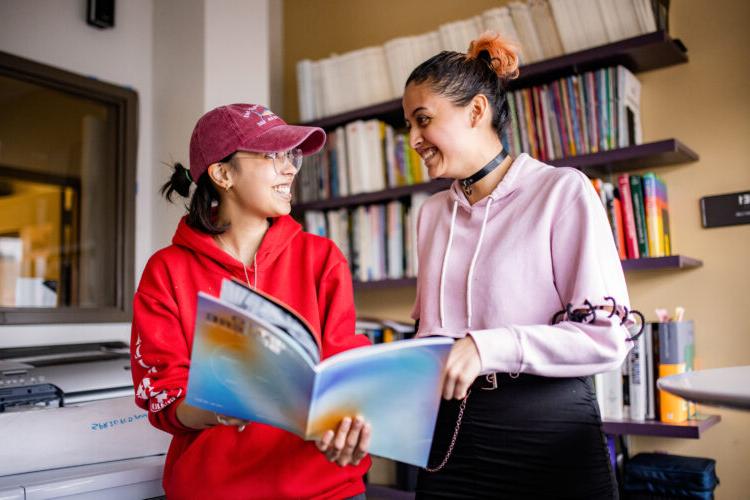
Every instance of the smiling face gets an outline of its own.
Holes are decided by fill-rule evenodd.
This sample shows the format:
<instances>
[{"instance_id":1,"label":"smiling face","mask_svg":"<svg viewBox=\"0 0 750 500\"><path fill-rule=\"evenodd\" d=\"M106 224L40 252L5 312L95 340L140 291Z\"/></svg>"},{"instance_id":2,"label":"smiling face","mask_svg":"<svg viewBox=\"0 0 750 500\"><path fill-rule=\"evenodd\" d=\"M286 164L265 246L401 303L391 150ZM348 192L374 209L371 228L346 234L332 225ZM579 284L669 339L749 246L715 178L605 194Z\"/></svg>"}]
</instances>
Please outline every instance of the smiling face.
<instances>
[{"instance_id":1,"label":"smiling face","mask_svg":"<svg viewBox=\"0 0 750 500\"><path fill-rule=\"evenodd\" d=\"M410 145L417 151L424 161L430 177L462 178L471 174L473 151L477 140L475 116L472 116L472 104L465 106L458 106L445 97L434 92L428 83L410 83L405 89L402 103L410 136Z\"/></svg>"},{"instance_id":2,"label":"smiling face","mask_svg":"<svg viewBox=\"0 0 750 500\"><path fill-rule=\"evenodd\" d=\"M225 177L216 182L217 186L221 193L223 203L234 205L241 212L261 218L277 217L289 214L291 210L291 189L293 180L297 173L295 166L282 154L273 159L262 153L238 151L231 160L232 166L223 171ZM228 191L222 188L228 185L232 186Z\"/></svg>"}]
</instances>

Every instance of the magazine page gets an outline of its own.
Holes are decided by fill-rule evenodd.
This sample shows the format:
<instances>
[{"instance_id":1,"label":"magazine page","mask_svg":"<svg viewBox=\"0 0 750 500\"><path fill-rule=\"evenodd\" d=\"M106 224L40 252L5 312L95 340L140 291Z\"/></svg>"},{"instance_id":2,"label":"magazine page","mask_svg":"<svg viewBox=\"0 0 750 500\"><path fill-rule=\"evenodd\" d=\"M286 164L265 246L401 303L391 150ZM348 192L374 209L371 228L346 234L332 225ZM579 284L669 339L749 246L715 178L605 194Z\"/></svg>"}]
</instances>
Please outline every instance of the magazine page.
<instances>
[{"instance_id":1,"label":"magazine page","mask_svg":"<svg viewBox=\"0 0 750 500\"><path fill-rule=\"evenodd\" d=\"M223 279L219 298L245 310L282 330L297 341L309 356L311 366L316 365L320 360L320 349L308 323L287 305L271 296L250 288L244 284L235 280Z\"/></svg>"},{"instance_id":2,"label":"magazine page","mask_svg":"<svg viewBox=\"0 0 750 500\"><path fill-rule=\"evenodd\" d=\"M349 350L329 358L316 367L317 375L306 439L318 439L327 429L335 429L343 417L361 415L370 423L372 429L370 450L371 454L420 466L427 464L441 394L443 369L453 342L451 338L434 337L391 342Z\"/></svg>"},{"instance_id":3,"label":"magazine page","mask_svg":"<svg viewBox=\"0 0 750 500\"><path fill-rule=\"evenodd\" d=\"M197 314L186 401L190 404L221 414L272 425L304 437L315 374L309 362L307 353L285 333L262 319L209 295L199 292Z\"/></svg>"}]
</instances>

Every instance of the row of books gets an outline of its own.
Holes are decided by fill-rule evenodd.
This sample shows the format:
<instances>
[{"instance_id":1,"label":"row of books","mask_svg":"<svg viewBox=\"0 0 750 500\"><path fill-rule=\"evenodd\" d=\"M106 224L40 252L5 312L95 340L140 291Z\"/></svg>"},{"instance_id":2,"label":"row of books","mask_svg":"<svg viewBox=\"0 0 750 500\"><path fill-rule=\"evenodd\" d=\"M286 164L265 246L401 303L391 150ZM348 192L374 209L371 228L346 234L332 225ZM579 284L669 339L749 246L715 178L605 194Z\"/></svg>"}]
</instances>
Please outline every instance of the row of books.
<instances>
[{"instance_id":1,"label":"row of books","mask_svg":"<svg viewBox=\"0 0 750 500\"><path fill-rule=\"evenodd\" d=\"M592 183L599 195L608 217L620 258L625 259L635 259L645 257L660 257L672 255L667 188L662 178L651 172L642 175L622 174L618 176L616 185L598 178L593 178Z\"/></svg>"},{"instance_id":2,"label":"row of books","mask_svg":"<svg viewBox=\"0 0 750 500\"><path fill-rule=\"evenodd\" d=\"M508 93L510 124L505 128L503 140L513 155L526 152L543 161L578 155L594 153L642 143L642 133L640 115L640 103L641 87L639 80L625 67L617 66L570 76L548 84L522 89Z\"/></svg>"},{"instance_id":3,"label":"row of books","mask_svg":"<svg viewBox=\"0 0 750 500\"><path fill-rule=\"evenodd\" d=\"M466 52L471 41L485 30L495 31L518 45L521 64L527 64L654 31L658 28L665 28L667 15L665 4L656 0L529 0L511 2L506 6L492 8L476 16L440 25L437 30L417 35L400 37L388 41L381 46L372 46L314 61L309 59L299 60L296 66L300 121L308 121L397 98L402 94L405 82L412 70L422 62L443 50Z\"/></svg>"},{"instance_id":4,"label":"row of books","mask_svg":"<svg viewBox=\"0 0 750 500\"><path fill-rule=\"evenodd\" d=\"M296 199L305 202L344 196L425 182L429 181L427 170L420 156L409 145L409 137L406 132L394 130L390 125L376 119L353 121L329 133L325 148L318 154L305 158L297 183Z\"/></svg>"},{"instance_id":5,"label":"row of books","mask_svg":"<svg viewBox=\"0 0 750 500\"><path fill-rule=\"evenodd\" d=\"M663 422L676 423L683 422L695 416L696 412L695 406L683 399L660 390L655 386L658 378L692 371L695 366L695 344L694 325L692 321L678 321L680 322L647 323L642 334L635 343L621 369L595 375L597 397L603 419L659 420Z\"/></svg>"},{"instance_id":6,"label":"row of books","mask_svg":"<svg viewBox=\"0 0 750 500\"><path fill-rule=\"evenodd\" d=\"M413 338L416 332L413 323L408 323L392 320L368 318L357 318L355 326L355 333L358 334L366 335L373 344L385 343Z\"/></svg>"},{"instance_id":7,"label":"row of books","mask_svg":"<svg viewBox=\"0 0 750 500\"><path fill-rule=\"evenodd\" d=\"M311 233L327 237L334 241L348 260L354 281L363 282L406 278L416 276L417 270L416 247L416 217L422 204L428 197L428 193L413 193L408 201L395 200L388 203L356 207L350 210L342 208L325 212L312 210L305 211L304 216L306 230Z\"/></svg>"}]
</instances>

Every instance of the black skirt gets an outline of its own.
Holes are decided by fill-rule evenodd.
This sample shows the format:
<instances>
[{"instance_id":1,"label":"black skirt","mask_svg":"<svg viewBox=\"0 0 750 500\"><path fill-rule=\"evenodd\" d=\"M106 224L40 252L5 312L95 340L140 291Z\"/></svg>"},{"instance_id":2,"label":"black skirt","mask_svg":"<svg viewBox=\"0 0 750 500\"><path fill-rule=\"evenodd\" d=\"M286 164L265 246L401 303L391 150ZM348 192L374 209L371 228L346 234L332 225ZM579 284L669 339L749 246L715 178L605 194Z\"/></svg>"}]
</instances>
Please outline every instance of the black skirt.
<instances>
[{"instance_id":1,"label":"black skirt","mask_svg":"<svg viewBox=\"0 0 750 500\"><path fill-rule=\"evenodd\" d=\"M610 499L619 497L610 459L591 377L567 378L552 378L524 375L514 379L505 374L497 374L498 387L493 390L481 390L489 385L484 377L478 378L472 388L452 455L443 469L434 473L420 470L417 482L417 499L446 498L563 498ZM460 402L443 400L440 407L428 467L436 467L443 459L451 441L457 418Z\"/></svg>"}]
</instances>

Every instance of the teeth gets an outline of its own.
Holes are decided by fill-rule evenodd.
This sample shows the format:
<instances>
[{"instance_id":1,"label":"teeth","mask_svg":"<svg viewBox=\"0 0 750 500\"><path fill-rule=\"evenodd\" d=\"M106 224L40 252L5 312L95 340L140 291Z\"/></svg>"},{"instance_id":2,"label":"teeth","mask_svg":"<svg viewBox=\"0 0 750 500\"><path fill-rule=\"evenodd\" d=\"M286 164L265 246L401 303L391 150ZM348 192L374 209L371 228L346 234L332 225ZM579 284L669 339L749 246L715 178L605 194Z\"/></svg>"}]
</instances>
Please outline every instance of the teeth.
<instances>
[{"instance_id":1,"label":"teeth","mask_svg":"<svg viewBox=\"0 0 750 500\"><path fill-rule=\"evenodd\" d=\"M280 185L278 186L273 186L275 187L273 189L277 192L285 194L289 194L290 192L290 185Z\"/></svg>"},{"instance_id":2,"label":"teeth","mask_svg":"<svg viewBox=\"0 0 750 500\"><path fill-rule=\"evenodd\" d=\"M431 148L427 150L422 152L422 157L424 161L427 161L433 157L436 153L436 149L435 148Z\"/></svg>"}]
</instances>

